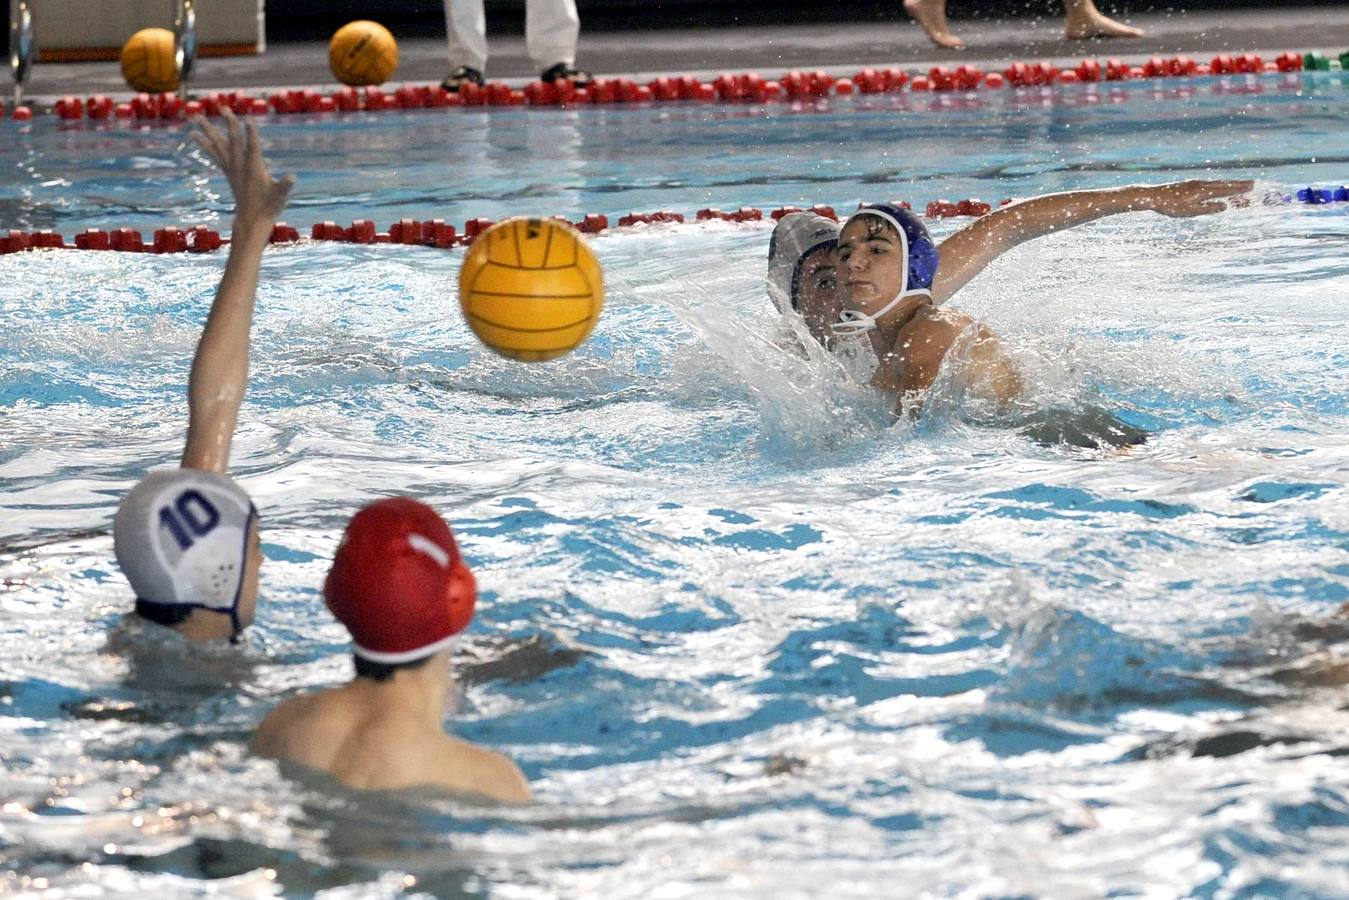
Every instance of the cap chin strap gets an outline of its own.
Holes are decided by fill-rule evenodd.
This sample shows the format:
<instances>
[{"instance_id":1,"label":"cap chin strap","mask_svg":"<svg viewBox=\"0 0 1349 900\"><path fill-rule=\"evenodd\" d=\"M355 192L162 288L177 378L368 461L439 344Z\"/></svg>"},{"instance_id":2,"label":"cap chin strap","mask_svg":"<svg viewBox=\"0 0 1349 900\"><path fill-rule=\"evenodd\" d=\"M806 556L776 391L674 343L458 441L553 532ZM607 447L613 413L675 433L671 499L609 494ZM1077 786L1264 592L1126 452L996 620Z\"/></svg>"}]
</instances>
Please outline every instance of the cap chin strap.
<instances>
[{"instance_id":1,"label":"cap chin strap","mask_svg":"<svg viewBox=\"0 0 1349 900\"><path fill-rule=\"evenodd\" d=\"M863 335L877 328L879 320L894 309L907 298L914 295L925 295L931 299L931 291L921 289L899 294L873 316L857 310L841 310L839 321L832 326L835 333L847 337Z\"/></svg>"}]
</instances>

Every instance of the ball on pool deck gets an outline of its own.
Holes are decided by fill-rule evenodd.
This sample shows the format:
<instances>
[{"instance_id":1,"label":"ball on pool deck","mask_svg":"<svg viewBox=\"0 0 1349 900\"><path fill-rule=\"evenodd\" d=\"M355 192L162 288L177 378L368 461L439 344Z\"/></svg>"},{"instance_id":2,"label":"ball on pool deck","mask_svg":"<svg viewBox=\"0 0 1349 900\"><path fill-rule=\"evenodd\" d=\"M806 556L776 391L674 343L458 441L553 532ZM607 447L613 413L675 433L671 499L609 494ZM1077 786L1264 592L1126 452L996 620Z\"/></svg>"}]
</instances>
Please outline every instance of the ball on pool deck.
<instances>
[{"instance_id":1,"label":"ball on pool deck","mask_svg":"<svg viewBox=\"0 0 1349 900\"><path fill-rule=\"evenodd\" d=\"M180 82L175 55L175 35L165 28L146 28L135 33L123 46L120 56L121 69L124 79L134 91L146 93L162 93L177 90Z\"/></svg>"},{"instance_id":2,"label":"ball on pool deck","mask_svg":"<svg viewBox=\"0 0 1349 900\"><path fill-rule=\"evenodd\" d=\"M355 86L380 85L393 74L398 64L398 49L394 36L383 26L370 20L357 20L347 24L334 33L329 46L330 67L335 77L346 85Z\"/></svg>"},{"instance_id":3,"label":"ball on pool deck","mask_svg":"<svg viewBox=\"0 0 1349 900\"><path fill-rule=\"evenodd\" d=\"M537 361L554 359L569 352L586 340L599 318L603 303L603 283L601 266L576 229L555 219L511 218L493 226L475 238L461 268L459 286L460 301L467 322L479 339L499 354L516 360Z\"/></svg>"}]
</instances>

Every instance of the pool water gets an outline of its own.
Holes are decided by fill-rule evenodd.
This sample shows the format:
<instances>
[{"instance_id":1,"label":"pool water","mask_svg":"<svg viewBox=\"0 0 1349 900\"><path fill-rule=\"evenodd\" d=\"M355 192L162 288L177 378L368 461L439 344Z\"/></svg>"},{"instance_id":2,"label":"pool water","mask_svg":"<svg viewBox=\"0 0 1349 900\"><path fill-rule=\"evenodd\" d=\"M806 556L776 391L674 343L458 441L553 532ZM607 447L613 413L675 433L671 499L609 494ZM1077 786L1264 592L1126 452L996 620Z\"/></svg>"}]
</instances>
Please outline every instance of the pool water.
<instances>
[{"instance_id":1,"label":"pool water","mask_svg":"<svg viewBox=\"0 0 1349 900\"><path fill-rule=\"evenodd\" d=\"M109 522L119 498L148 468L175 464L184 439L186 369L225 258L53 252L0 257L0 868L8 888L51 894L590 897L1043 896L1339 897L1349 893L1349 715L1345 714L1349 624L1335 619L1349 589L1349 206L1256 205L1194 220L1133 213L1039 241L1010 252L951 302L995 327L1021 363L1041 407L1104 407L1153 435L1127 454L1043 445L979 419L949 379L940 379L919 421L895 423L859 381L866 360L788 353L763 285L768 223L623 229L592 240L609 282L606 313L586 346L554 364L513 364L476 344L456 309L457 251L311 243L268 251L260 290L252 372L232 467L263 513L263 605L244 648L195 649L122 619L133 600L113 561ZM1224 79L950 97L859 98L814 106L438 111L266 122L262 135L277 168L301 176L288 221L646 212L884 199L987 198L1193 177L1257 177L1261 196L1349 178L1349 77L1323 73L1271 80ZM538 803L516 811L427 796L367 797L248 754L249 733L279 699L349 678L349 643L317 592L346 518L362 503L392 492L423 498L452 520L483 593L461 648L454 733L508 752L532 780ZM228 224L226 189L176 128L70 127L0 124L0 229Z\"/></svg>"}]
</instances>

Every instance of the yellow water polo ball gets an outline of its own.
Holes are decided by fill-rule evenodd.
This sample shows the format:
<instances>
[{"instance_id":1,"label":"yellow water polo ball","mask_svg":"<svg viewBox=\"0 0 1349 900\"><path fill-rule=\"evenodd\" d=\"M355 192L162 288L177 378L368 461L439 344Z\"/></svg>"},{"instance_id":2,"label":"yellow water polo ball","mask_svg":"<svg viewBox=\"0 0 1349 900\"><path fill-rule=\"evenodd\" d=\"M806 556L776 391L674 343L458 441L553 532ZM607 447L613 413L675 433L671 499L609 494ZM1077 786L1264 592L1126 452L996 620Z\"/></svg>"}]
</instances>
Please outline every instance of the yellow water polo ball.
<instances>
[{"instance_id":1,"label":"yellow water polo ball","mask_svg":"<svg viewBox=\"0 0 1349 900\"><path fill-rule=\"evenodd\" d=\"M345 25L334 33L329 46L330 68L337 79L347 85L354 86L377 85L385 83L398 66L398 50L396 41L388 29L376 22L358 19Z\"/></svg>"},{"instance_id":2,"label":"yellow water polo ball","mask_svg":"<svg viewBox=\"0 0 1349 900\"><path fill-rule=\"evenodd\" d=\"M124 79L134 91L148 93L163 93L177 90L180 82L175 55L175 35L165 28L146 28L135 33L123 46L120 56L121 69Z\"/></svg>"},{"instance_id":3,"label":"yellow water polo ball","mask_svg":"<svg viewBox=\"0 0 1349 900\"><path fill-rule=\"evenodd\" d=\"M511 218L492 226L473 241L460 271L459 299L467 322L478 338L499 354L516 360L535 361L554 359L573 350L589 336L599 318L603 303L602 269L590 248L572 226L553 219Z\"/></svg>"}]
</instances>

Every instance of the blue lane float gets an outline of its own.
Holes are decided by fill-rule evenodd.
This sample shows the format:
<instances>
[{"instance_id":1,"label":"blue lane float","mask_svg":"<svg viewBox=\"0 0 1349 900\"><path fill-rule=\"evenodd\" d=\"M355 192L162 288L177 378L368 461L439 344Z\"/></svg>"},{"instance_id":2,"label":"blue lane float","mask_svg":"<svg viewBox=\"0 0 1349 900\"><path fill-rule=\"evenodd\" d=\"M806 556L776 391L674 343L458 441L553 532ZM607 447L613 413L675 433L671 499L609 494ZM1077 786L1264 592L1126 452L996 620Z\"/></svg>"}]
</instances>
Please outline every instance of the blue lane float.
<instances>
[{"instance_id":1,"label":"blue lane float","mask_svg":"<svg viewBox=\"0 0 1349 900\"><path fill-rule=\"evenodd\" d=\"M1343 202L1349 202L1349 188L1343 185L1336 188L1319 188L1310 186L1296 191L1296 201L1313 205L1319 205Z\"/></svg>"}]
</instances>

